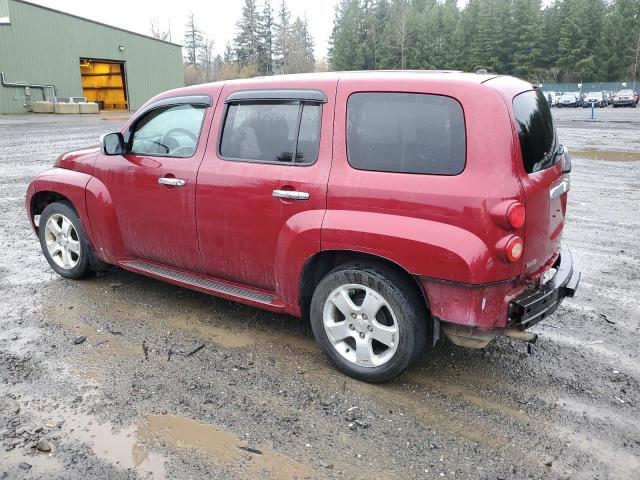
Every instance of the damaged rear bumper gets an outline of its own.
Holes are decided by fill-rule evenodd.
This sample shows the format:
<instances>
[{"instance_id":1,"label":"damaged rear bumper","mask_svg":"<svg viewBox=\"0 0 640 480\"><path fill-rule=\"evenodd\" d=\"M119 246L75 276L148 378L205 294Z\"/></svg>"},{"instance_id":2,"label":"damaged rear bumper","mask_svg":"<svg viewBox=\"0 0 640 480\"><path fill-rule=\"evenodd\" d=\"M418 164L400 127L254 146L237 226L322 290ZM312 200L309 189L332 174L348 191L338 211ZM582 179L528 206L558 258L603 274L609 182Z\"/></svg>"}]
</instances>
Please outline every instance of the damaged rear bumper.
<instances>
[{"instance_id":1,"label":"damaged rear bumper","mask_svg":"<svg viewBox=\"0 0 640 480\"><path fill-rule=\"evenodd\" d=\"M520 340L533 343L537 336L530 332L524 332L524 330L538 323L552 314L560 304L565 297L573 297L578 287L580 279L580 272L574 270L572 257L568 248L563 244L558 259L551 268L556 270L554 275L545 283L535 288L527 289L511 299L508 305L508 318L506 328L500 328L484 329L477 326L464 325L440 321L440 327L443 333L456 345L472 348L484 348L496 335L505 335Z\"/></svg>"},{"instance_id":2,"label":"damaged rear bumper","mask_svg":"<svg viewBox=\"0 0 640 480\"><path fill-rule=\"evenodd\" d=\"M565 297L573 297L579 285L581 272L574 270L571 253L566 246L562 244L560 256L552 268L556 269L555 275L544 284L534 289L527 289L510 302L508 313L509 318L508 325L524 330L538 323L553 313Z\"/></svg>"}]
</instances>

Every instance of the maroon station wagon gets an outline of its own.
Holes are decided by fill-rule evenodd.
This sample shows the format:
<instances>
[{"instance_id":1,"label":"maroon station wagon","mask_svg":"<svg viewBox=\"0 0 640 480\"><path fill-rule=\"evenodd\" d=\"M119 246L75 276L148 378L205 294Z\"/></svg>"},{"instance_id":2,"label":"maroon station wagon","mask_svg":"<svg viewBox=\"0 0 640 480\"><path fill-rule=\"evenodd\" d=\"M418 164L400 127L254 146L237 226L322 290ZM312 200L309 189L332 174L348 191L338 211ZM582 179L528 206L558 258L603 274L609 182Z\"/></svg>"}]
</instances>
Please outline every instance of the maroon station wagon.
<instances>
[{"instance_id":1,"label":"maroon station wagon","mask_svg":"<svg viewBox=\"0 0 640 480\"><path fill-rule=\"evenodd\" d=\"M409 368L444 335L457 345L481 348L499 334L530 340L527 328L550 316L565 296L573 296L580 280L568 249L561 244L571 165L568 153L559 142L544 94L531 84L505 75L417 72L359 72L294 75L213 83L167 91L147 101L118 132L102 136L100 147L72 151L59 157L54 167L38 175L28 187L26 209L48 262L63 278L80 279L110 264L167 282L272 311L308 318L322 350L339 370L371 383L391 379Z\"/></svg>"}]
</instances>

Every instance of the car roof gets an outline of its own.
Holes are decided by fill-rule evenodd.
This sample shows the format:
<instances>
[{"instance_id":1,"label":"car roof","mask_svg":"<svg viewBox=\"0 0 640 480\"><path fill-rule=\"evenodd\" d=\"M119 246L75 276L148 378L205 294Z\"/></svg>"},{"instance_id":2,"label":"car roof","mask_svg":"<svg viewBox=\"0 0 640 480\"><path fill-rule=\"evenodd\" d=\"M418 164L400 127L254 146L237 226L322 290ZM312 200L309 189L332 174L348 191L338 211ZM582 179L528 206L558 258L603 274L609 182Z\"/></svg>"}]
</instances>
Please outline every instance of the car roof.
<instances>
[{"instance_id":1,"label":"car roof","mask_svg":"<svg viewBox=\"0 0 640 480\"><path fill-rule=\"evenodd\" d=\"M394 81L411 80L418 78L425 81L453 81L457 83L480 84L502 76L486 73L468 73L452 70L374 70L372 71L356 71L322 72L279 75L254 77L245 79L236 79L189 86L171 90L171 94L191 93L197 90L205 90L212 87L219 88L224 85L244 86L251 88L268 83L270 88L276 87L280 84L287 87L304 85L305 82L322 80L331 81L337 81L343 79L356 79L361 81L386 79Z\"/></svg>"},{"instance_id":2,"label":"car roof","mask_svg":"<svg viewBox=\"0 0 640 480\"><path fill-rule=\"evenodd\" d=\"M341 80L350 81L355 80L364 84L368 81L375 82L385 81L394 82L413 82L417 80L421 82L439 84L451 82L456 84L461 88L469 87L482 88L489 88L498 92L506 99L512 98L519 93L538 88L525 81L513 77L487 73L469 73L452 70L372 70L362 71L318 72L267 76L221 81L184 87L164 92L153 98L150 102L167 97L179 95L209 94L213 89L218 90L229 85L236 89L250 89L305 88L309 82L336 82Z\"/></svg>"},{"instance_id":3,"label":"car roof","mask_svg":"<svg viewBox=\"0 0 640 480\"><path fill-rule=\"evenodd\" d=\"M486 73L470 73L453 70L366 70L360 71L319 72L310 73L279 75L264 77L256 77L249 79L243 79L231 80L225 83L241 83L264 80L271 82L292 82L308 80L333 79L355 79L362 80L388 78L395 80L413 79L417 76L422 76L424 80L453 80L474 83L478 84L494 78L499 75Z\"/></svg>"}]
</instances>

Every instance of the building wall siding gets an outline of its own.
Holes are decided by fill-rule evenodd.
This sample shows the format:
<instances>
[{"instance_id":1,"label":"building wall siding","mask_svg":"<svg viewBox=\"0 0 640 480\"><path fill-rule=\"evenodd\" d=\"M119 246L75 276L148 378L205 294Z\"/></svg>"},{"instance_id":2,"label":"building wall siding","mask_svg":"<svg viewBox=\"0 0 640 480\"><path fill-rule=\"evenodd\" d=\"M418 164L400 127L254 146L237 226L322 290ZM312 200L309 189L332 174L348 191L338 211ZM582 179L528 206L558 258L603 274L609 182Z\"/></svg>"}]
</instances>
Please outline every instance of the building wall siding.
<instances>
[{"instance_id":1,"label":"building wall siding","mask_svg":"<svg viewBox=\"0 0 640 480\"><path fill-rule=\"evenodd\" d=\"M56 12L14 0L7 0L12 25L0 26L0 71L4 72L6 81L39 84L54 84L59 97L83 96L79 63L81 57L125 62L129 105L130 109L136 109L152 96L165 90L183 86L182 51L180 46L159 41ZM0 86L0 113L26 113L24 88L6 87ZM42 93L36 89L31 89L32 101L42 100ZM118 46L123 46L124 50L120 51Z\"/></svg>"}]
</instances>

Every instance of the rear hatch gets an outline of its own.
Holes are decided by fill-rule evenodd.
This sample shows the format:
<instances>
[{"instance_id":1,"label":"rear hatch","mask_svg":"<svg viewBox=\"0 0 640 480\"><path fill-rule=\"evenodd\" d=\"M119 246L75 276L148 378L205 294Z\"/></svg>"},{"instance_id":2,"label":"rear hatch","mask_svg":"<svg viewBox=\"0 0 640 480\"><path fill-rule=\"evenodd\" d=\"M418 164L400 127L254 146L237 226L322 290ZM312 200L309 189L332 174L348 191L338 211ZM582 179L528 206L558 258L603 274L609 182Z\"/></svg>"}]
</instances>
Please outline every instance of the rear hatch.
<instances>
[{"instance_id":1,"label":"rear hatch","mask_svg":"<svg viewBox=\"0 0 640 480\"><path fill-rule=\"evenodd\" d=\"M523 274L529 278L536 278L549 268L558 255L565 218L568 185L569 179L563 172L564 156L557 137L550 109L542 93L536 89L518 94L513 100L513 109L520 146L521 158L520 179L525 198L526 219L523 258Z\"/></svg>"}]
</instances>

